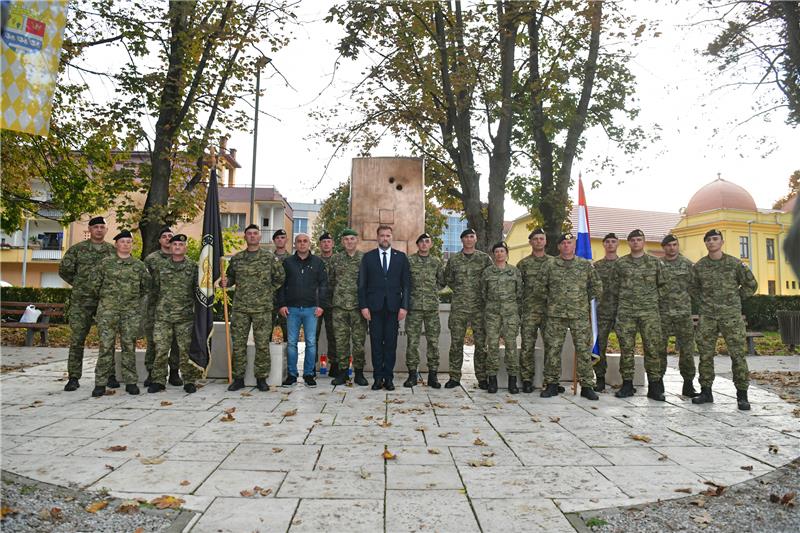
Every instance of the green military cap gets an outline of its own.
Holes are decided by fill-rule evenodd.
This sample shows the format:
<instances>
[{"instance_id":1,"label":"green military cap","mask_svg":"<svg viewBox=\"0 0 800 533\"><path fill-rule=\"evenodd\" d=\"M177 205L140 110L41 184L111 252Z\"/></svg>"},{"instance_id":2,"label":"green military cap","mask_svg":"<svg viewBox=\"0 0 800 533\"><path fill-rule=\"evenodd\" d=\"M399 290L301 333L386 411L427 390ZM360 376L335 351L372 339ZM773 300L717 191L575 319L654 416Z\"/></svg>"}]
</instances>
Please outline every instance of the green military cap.
<instances>
[{"instance_id":1,"label":"green military cap","mask_svg":"<svg viewBox=\"0 0 800 533\"><path fill-rule=\"evenodd\" d=\"M285 236L287 235L286 231L282 229L279 229L275 231L272 236L272 240L273 240L280 236Z\"/></svg>"},{"instance_id":2,"label":"green military cap","mask_svg":"<svg viewBox=\"0 0 800 533\"><path fill-rule=\"evenodd\" d=\"M557 240L557 244L559 244L566 240L571 240L575 238L573 234L571 232L568 232L561 234Z\"/></svg>"},{"instance_id":3,"label":"green military cap","mask_svg":"<svg viewBox=\"0 0 800 533\"><path fill-rule=\"evenodd\" d=\"M170 227L166 226L161 229L159 234L159 238L165 234L166 233L172 233L172 231Z\"/></svg>"},{"instance_id":4,"label":"green military cap","mask_svg":"<svg viewBox=\"0 0 800 533\"><path fill-rule=\"evenodd\" d=\"M603 239L603 243L604 242L609 239L613 239L618 240L618 238L615 233L611 232L611 233L606 234Z\"/></svg>"},{"instance_id":5,"label":"green military cap","mask_svg":"<svg viewBox=\"0 0 800 533\"><path fill-rule=\"evenodd\" d=\"M170 239L169 243L177 242L187 242L187 236L179 233L180 234L176 234Z\"/></svg>"},{"instance_id":6,"label":"green military cap","mask_svg":"<svg viewBox=\"0 0 800 533\"><path fill-rule=\"evenodd\" d=\"M717 229L712 229L708 231L707 231L704 236L704 242L708 240L709 238L713 236L717 236L722 237L722 233Z\"/></svg>"},{"instance_id":7,"label":"green military cap","mask_svg":"<svg viewBox=\"0 0 800 533\"><path fill-rule=\"evenodd\" d=\"M341 236L343 237L348 236L353 236L357 237L358 236L358 232L351 228L345 228L342 232Z\"/></svg>"},{"instance_id":8,"label":"green military cap","mask_svg":"<svg viewBox=\"0 0 800 533\"><path fill-rule=\"evenodd\" d=\"M105 225L106 223L103 217L101 216L98 216L91 218L88 223L88 226L100 225L101 224Z\"/></svg>"},{"instance_id":9,"label":"green military cap","mask_svg":"<svg viewBox=\"0 0 800 533\"><path fill-rule=\"evenodd\" d=\"M495 244L494 244L492 248L492 252L499 248L504 248L508 254L508 247L506 243L502 241L499 242Z\"/></svg>"},{"instance_id":10,"label":"green military cap","mask_svg":"<svg viewBox=\"0 0 800 533\"><path fill-rule=\"evenodd\" d=\"M460 238L464 238L465 236L472 235L477 235L476 231L472 228L467 228L469 229L465 229L460 235Z\"/></svg>"},{"instance_id":11,"label":"green military cap","mask_svg":"<svg viewBox=\"0 0 800 533\"><path fill-rule=\"evenodd\" d=\"M545 231L541 228L537 228L530 232L529 237L528 235L529 240L533 238L536 235L546 235Z\"/></svg>"},{"instance_id":12,"label":"green military cap","mask_svg":"<svg viewBox=\"0 0 800 533\"><path fill-rule=\"evenodd\" d=\"M668 234L662 239L661 243L662 247L672 242L674 242L678 241L677 237L676 237L672 234Z\"/></svg>"},{"instance_id":13,"label":"green military cap","mask_svg":"<svg viewBox=\"0 0 800 533\"><path fill-rule=\"evenodd\" d=\"M333 237L331 233L327 231L325 231L320 235L318 240L320 241L327 240L333 240Z\"/></svg>"},{"instance_id":14,"label":"green military cap","mask_svg":"<svg viewBox=\"0 0 800 533\"><path fill-rule=\"evenodd\" d=\"M244 230L244 232L248 232L246 231L253 229L260 231L260 227L258 225L254 224L249 224Z\"/></svg>"},{"instance_id":15,"label":"green military cap","mask_svg":"<svg viewBox=\"0 0 800 533\"><path fill-rule=\"evenodd\" d=\"M419 244L420 240L427 239L432 239L432 236L428 233L426 232L419 235L416 240L416 244Z\"/></svg>"},{"instance_id":16,"label":"green military cap","mask_svg":"<svg viewBox=\"0 0 800 533\"><path fill-rule=\"evenodd\" d=\"M112 240L116 241L123 238L132 238L132 233L128 230L122 230L121 232L116 235Z\"/></svg>"},{"instance_id":17,"label":"green military cap","mask_svg":"<svg viewBox=\"0 0 800 533\"><path fill-rule=\"evenodd\" d=\"M644 238L645 236L644 232L643 231L639 229L635 229L628 234L627 239L627 240L631 240L631 239L636 237L640 237Z\"/></svg>"}]
</instances>

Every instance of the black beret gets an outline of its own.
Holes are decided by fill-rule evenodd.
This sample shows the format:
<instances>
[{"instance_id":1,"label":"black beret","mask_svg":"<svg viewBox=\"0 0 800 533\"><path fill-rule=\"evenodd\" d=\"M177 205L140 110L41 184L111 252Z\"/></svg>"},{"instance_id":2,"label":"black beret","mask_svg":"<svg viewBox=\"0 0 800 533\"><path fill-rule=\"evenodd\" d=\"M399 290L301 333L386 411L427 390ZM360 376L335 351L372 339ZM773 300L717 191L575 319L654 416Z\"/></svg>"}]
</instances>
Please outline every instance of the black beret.
<instances>
[{"instance_id":1,"label":"black beret","mask_svg":"<svg viewBox=\"0 0 800 533\"><path fill-rule=\"evenodd\" d=\"M326 231L327 232L324 232L320 235L318 240L320 241L325 240L333 240L333 237L331 233Z\"/></svg>"},{"instance_id":2,"label":"black beret","mask_svg":"<svg viewBox=\"0 0 800 533\"><path fill-rule=\"evenodd\" d=\"M421 241L419 240L428 239L432 239L432 236L426 232L421 234L417 237L417 238L415 242L417 244Z\"/></svg>"},{"instance_id":3,"label":"black beret","mask_svg":"<svg viewBox=\"0 0 800 533\"><path fill-rule=\"evenodd\" d=\"M244 230L244 232L246 232L251 229L254 229L260 231L260 227L258 225L254 224L249 224Z\"/></svg>"},{"instance_id":4,"label":"black beret","mask_svg":"<svg viewBox=\"0 0 800 533\"><path fill-rule=\"evenodd\" d=\"M508 247L506 243L502 241L493 245L492 250L492 252L499 248L504 248L508 254Z\"/></svg>"},{"instance_id":5,"label":"black beret","mask_svg":"<svg viewBox=\"0 0 800 533\"><path fill-rule=\"evenodd\" d=\"M613 239L618 240L618 238L615 233L611 232L611 233L606 234L603 239L603 243L604 242L609 239Z\"/></svg>"},{"instance_id":6,"label":"black beret","mask_svg":"<svg viewBox=\"0 0 800 533\"><path fill-rule=\"evenodd\" d=\"M557 244L559 244L566 240L570 240L574 239L574 237L572 233L568 232L561 234L557 240Z\"/></svg>"},{"instance_id":7,"label":"black beret","mask_svg":"<svg viewBox=\"0 0 800 533\"><path fill-rule=\"evenodd\" d=\"M718 230L716 229L712 229L705 233L704 238L704 242L713 236L717 236L722 237L722 233Z\"/></svg>"},{"instance_id":8,"label":"black beret","mask_svg":"<svg viewBox=\"0 0 800 533\"><path fill-rule=\"evenodd\" d=\"M187 242L187 236L183 234L176 234L170 239L169 243L177 242Z\"/></svg>"},{"instance_id":9,"label":"black beret","mask_svg":"<svg viewBox=\"0 0 800 533\"><path fill-rule=\"evenodd\" d=\"M672 234L667 234L662 240L660 245L664 246L672 242L676 242L679 240Z\"/></svg>"},{"instance_id":10,"label":"black beret","mask_svg":"<svg viewBox=\"0 0 800 533\"><path fill-rule=\"evenodd\" d=\"M538 235L546 235L545 231L541 228L537 228L530 232L530 233L528 237L529 240L533 238L533 236Z\"/></svg>"},{"instance_id":11,"label":"black beret","mask_svg":"<svg viewBox=\"0 0 800 533\"><path fill-rule=\"evenodd\" d=\"M279 236L285 236L287 235L286 231L282 229L278 229L273 233L272 238L273 240Z\"/></svg>"},{"instance_id":12,"label":"black beret","mask_svg":"<svg viewBox=\"0 0 800 533\"><path fill-rule=\"evenodd\" d=\"M102 216L98 216L90 219L88 223L88 226L100 225L101 224L105 225L106 223L103 217Z\"/></svg>"},{"instance_id":13,"label":"black beret","mask_svg":"<svg viewBox=\"0 0 800 533\"><path fill-rule=\"evenodd\" d=\"M477 235L476 231L472 228L468 228L461 232L460 237L461 238L463 238L468 235Z\"/></svg>"},{"instance_id":14,"label":"black beret","mask_svg":"<svg viewBox=\"0 0 800 533\"><path fill-rule=\"evenodd\" d=\"M172 231L170 227L165 227L161 229L159 234L159 238L165 234L166 233L172 233Z\"/></svg>"},{"instance_id":15,"label":"black beret","mask_svg":"<svg viewBox=\"0 0 800 533\"><path fill-rule=\"evenodd\" d=\"M630 240L635 237L640 237L644 238L645 236L644 232L643 231L639 229L635 229L628 234L627 239L628 240Z\"/></svg>"},{"instance_id":16,"label":"black beret","mask_svg":"<svg viewBox=\"0 0 800 533\"><path fill-rule=\"evenodd\" d=\"M133 238L131 232L128 230L122 230L112 240L116 241L123 238Z\"/></svg>"}]
</instances>

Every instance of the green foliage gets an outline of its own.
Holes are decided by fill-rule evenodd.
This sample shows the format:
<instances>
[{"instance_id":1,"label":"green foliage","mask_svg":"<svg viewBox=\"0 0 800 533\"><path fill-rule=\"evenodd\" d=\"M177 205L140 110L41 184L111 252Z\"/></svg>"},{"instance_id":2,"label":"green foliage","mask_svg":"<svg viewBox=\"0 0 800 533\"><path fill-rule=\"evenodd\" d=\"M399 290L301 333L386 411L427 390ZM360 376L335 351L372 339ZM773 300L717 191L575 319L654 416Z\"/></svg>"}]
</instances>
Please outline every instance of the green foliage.
<instances>
[{"instance_id":1,"label":"green foliage","mask_svg":"<svg viewBox=\"0 0 800 533\"><path fill-rule=\"evenodd\" d=\"M586 519L585 525L590 528L596 527L600 527L608 524L609 523L600 518L596 517L592 517L587 520Z\"/></svg>"},{"instance_id":2,"label":"green foliage","mask_svg":"<svg viewBox=\"0 0 800 533\"><path fill-rule=\"evenodd\" d=\"M425 209L425 231L432 235L433 244L431 250L431 254L441 258L442 254L443 239L442 238L447 221L447 217L443 214L441 209L434 204L426 194Z\"/></svg>"},{"instance_id":3,"label":"green foliage","mask_svg":"<svg viewBox=\"0 0 800 533\"><path fill-rule=\"evenodd\" d=\"M46 288L24 287L4 287L0 289L0 301L55 303L63 303L68 305L64 310L68 309L72 288ZM66 323L65 317L52 317L50 321L53 323ZM19 315L3 316L3 319L19 320Z\"/></svg>"},{"instance_id":4,"label":"green foliage","mask_svg":"<svg viewBox=\"0 0 800 533\"><path fill-rule=\"evenodd\" d=\"M318 247L316 239L320 234L326 231L331 233L334 239L334 253L344 250L339 239L344 229L348 227L349 223L349 206L350 188L349 179L339 184L327 199L322 204L318 215L314 222L312 230L313 239L314 253L318 253Z\"/></svg>"},{"instance_id":5,"label":"green foliage","mask_svg":"<svg viewBox=\"0 0 800 533\"><path fill-rule=\"evenodd\" d=\"M240 234L237 226L232 226L222 230L223 250L225 255L230 256L243 249L245 245L244 237ZM189 237L187 241L187 257L195 261L199 261L201 248L199 240Z\"/></svg>"},{"instance_id":6,"label":"green foliage","mask_svg":"<svg viewBox=\"0 0 800 533\"><path fill-rule=\"evenodd\" d=\"M783 296L755 295L744 300L742 305L747 324L748 330L764 331L778 331L778 326L777 311L783 310L792 311L800 311L800 296Z\"/></svg>"},{"instance_id":7,"label":"green foliage","mask_svg":"<svg viewBox=\"0 0 800 533\"><path fill-rule=\"evenodd\" d=\"M795 170L792 174L789 179L789 190L787 194L775 202L772 209L781 209L788 201L797 196L800 191L800 170Z\"/></svg>"}]
</instances>

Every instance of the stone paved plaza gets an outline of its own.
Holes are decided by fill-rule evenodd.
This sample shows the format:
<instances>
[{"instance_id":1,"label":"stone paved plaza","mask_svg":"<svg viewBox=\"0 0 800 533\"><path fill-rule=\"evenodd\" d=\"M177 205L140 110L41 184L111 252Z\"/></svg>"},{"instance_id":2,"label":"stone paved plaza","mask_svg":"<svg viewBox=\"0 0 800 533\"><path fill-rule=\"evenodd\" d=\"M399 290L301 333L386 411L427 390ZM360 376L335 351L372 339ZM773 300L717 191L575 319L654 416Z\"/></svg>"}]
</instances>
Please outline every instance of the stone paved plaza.
<instances>
[{"instance_id":1,"label":"stone paved plaza","mask_svg":"<svg viewBox=\"0 0 800 533\"><path fill-rule=\"evenodd\" d=\"M184 530L193 532L306 531L456 531L573 531L568 513L682 497L708 489L704 482L731 485L768 472L800 455L800 423L792 416L793 407L767 391L751 387L752 412L737 412L733 383L720 377L714 384L715 404L696 407L679 395L681 378L672 368L667 375L667 403L649 401L641 388L634 398L618 399L608 392L594 403L568 393L549 400L533 395L488 394L477 389L474 379L464 379L464 389L402 388L403 374L396 375L396 392L373 391L366 387L330 387L328 378L321 378L315 390L299 385L263 393L250 388L231 394L223 382L210 382L192 396L173 386L158 394L126 395L123 389L99 399L90 398L95 357L87 357L81 388L75 393L63 393L66 350L51 350L53 361L2 375L2 469L37 480L92 490L106 489L122 498L174 495L185 500L184 507L198 513ZM10 348L17 355L25 348Z\"/></svg>"}]
</instances>

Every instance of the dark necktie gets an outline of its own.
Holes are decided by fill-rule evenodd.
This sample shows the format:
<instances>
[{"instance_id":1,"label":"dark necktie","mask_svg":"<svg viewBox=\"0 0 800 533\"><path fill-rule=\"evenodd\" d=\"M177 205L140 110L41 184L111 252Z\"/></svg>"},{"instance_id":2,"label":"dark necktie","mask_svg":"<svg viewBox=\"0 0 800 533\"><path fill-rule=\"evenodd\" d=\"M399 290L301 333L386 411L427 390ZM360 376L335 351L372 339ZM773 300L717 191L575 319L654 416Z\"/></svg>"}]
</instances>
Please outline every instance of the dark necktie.
<instances>
[{"instance_id":1,"label":"dark necktie","mask_svg":"<svg viewBox=\"0 0 800 533\"><path fill-rule=\"evenodd\" d=\"M385 276L388 272L387 257L387 252L383 250L382 255L382 266L384 274Z\"/></svg>"}]
</instances>

